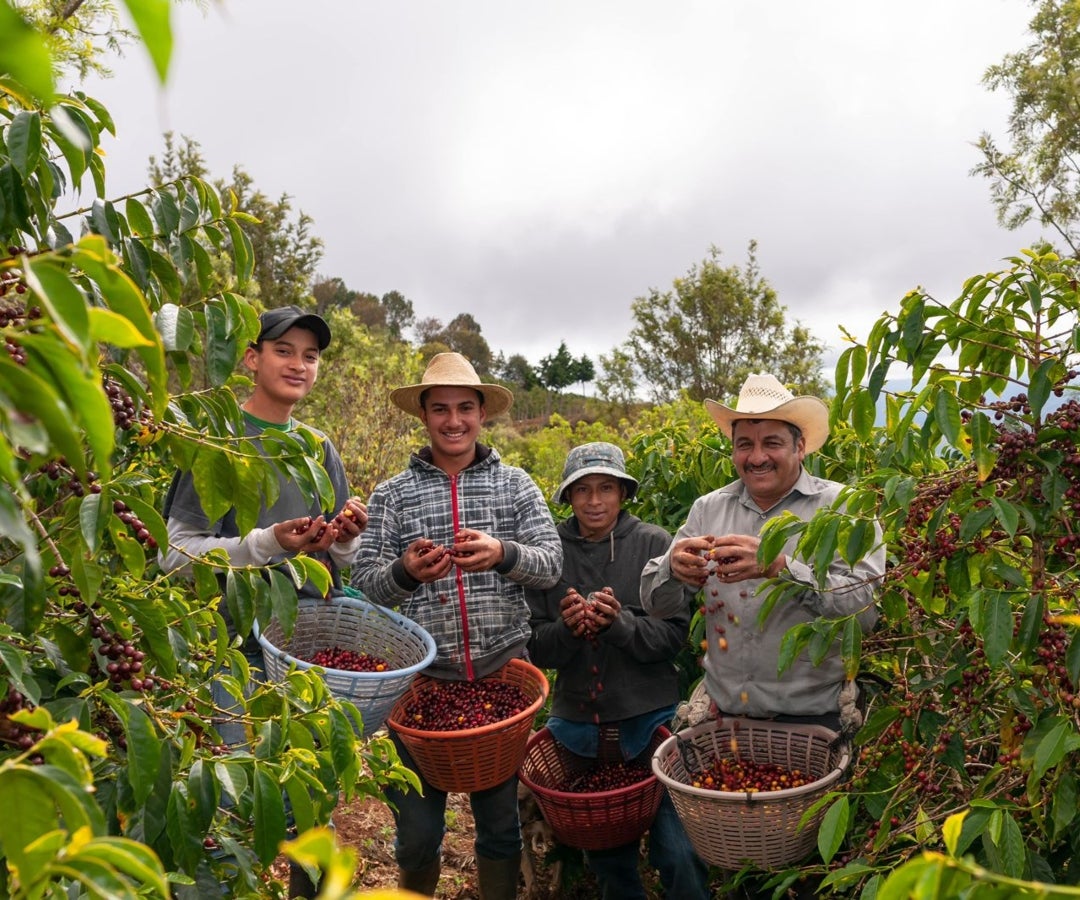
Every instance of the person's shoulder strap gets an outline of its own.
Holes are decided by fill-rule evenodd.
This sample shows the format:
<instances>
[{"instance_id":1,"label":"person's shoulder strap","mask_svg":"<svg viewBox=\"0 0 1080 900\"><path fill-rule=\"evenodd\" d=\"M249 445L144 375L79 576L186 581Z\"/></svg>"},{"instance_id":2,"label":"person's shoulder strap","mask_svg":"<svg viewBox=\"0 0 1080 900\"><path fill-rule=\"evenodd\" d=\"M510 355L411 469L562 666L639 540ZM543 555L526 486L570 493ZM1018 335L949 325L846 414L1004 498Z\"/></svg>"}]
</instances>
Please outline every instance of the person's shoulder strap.
<instances>
[{"instance_id":1,"label":"person's shoulder strap","mask_svg":"<svg viewBox=\"0 0 1080 900\"><path fill-rule=\"evenodd\" d=\"M167 492L165 498L162 511L163 519L168 520L178 487L180 479L183 473L178 469L174 474Z\"/></svg>"}]
</instances>

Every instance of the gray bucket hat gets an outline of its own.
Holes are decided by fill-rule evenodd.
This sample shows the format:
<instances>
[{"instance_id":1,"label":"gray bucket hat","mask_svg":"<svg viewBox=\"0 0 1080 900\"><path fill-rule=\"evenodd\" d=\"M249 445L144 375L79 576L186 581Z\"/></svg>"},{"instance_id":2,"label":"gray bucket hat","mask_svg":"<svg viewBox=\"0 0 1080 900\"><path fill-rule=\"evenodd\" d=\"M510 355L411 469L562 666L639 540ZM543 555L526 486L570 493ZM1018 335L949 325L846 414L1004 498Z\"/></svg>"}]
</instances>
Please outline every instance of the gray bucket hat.
<instances>
[{"instance_id":1,"label":"gray bucket hat","mask_svg":"<svg viewBox=\"0 0 1080 900\"><path fill-rule=\"evenodd\" d=\"M626 488L626 499L632 498L638 487L638 481L626 473L624 455L621 449L615 445L607 442L590 442L573 448L569 453L564 466L561 483L553 494L553 502L558 504L568 502L563 496L565 489L580 478L594 474L601 474L613 476L623 482Z\"/></svg>"}]
</instances>

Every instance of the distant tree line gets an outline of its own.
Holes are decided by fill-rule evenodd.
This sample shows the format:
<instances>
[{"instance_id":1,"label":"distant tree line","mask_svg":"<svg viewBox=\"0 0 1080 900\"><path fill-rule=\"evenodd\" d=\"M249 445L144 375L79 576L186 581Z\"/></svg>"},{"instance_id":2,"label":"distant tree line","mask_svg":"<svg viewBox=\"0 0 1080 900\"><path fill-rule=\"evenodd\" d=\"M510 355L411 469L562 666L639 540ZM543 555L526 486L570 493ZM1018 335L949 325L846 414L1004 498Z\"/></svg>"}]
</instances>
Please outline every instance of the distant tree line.
<instances>
[{"instance_id":1,"label":"distant tree line","mask_svg":"<svg viewBox=\"0 0 1080 900\"><path fill-rule=\"evenodd\" d=\"M358 323L376 335L415 346L424 360L441 351L458 351L470 359L481 377L497 378L524 392L538 387L557 395L578 384L583 396L586 384L595 383L596 396L628 413L637 402L669 403L684 394L693 400L730 398L750 371L768 371L805 393L828 394L821 375L823 346L802 324L788 322L787 311L758 267L755 242L750 243L745 266L721 266L721 251L714 246L701 263L693 265L666 290L653 288L630 302L634 325L625 343L598 357L598 367L587 355L573 356L565 340L535 365L520 354L507 355L491 348L475 316L462 311L445 323L437 317L417 318L413 301L395 289L380 295L348 286L343 278L318 274L324 246L309 215L295 209L287 193L274 200L256 188L250 175L236 165L230 178L213 181L217 190L234 195L245 214L240 223L253 245L255 263L251 290L266 308L297 302L326 315L335 310L348 310ZM151 157L149 173L153 184L163 184L186 175L211 180L197 140L165 133L162 157ZM224 271L225 267L208 257L206 265ZM225 240L219 255L231 253L231 245Z\"/></svg>"}]
</instances>

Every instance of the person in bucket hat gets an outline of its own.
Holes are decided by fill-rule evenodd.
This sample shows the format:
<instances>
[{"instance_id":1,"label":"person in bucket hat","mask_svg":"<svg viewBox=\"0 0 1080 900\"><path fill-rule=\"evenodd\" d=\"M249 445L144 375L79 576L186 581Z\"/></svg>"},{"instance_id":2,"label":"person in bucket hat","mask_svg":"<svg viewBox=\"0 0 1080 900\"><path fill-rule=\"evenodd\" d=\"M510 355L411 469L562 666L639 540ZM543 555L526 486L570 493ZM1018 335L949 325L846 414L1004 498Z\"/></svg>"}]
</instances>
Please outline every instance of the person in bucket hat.
<instances>
[{"instance_id":1,"label":"person in bucket hat","mask_svg":"<svg viewBox=\"0 0 1080 900\"><path fill-rule=\"evenodd\" d=\"M640 571L646 562L669 547L672 535L659 526L645 523L621 507L636 494L639 482L627 473L622 449L608 442L589 442L570 449L553 502L570 505L573 514L558 526L564 556L561 578L551 589L526 591L531 614L530 658L536 665L556 671L551 712L546 724L556 742L580 757L597 758L602 734L615 733L621 759L648 762L649 748L657 728L669 724L680 696L675 658L688 640L693 590L684 586L682 606L663 618L646 615L639 598ZM695 853L667 792L649 831L649 862L658 871L667 897L706 900L710 896L707 883L708 869ZM587 865L597 878L601 898L643 900L646 896L639 871L640 839L621 846L584 852Z\"/></svg>"},{"instance_id":2,"label":"person in bucket hat","mask_svg":"<svg viewBox=\"0 0 1080 900\"><path fill-rule=\"evenodd\" d=\"M523 657L530 634L525 588L549 588L559 577L563 556L552 516L539 488L522 469L502 463L498 451L479 442L480 431L488 416L507 412L513 401L513 393L499 385L482 383L469 361L459 353L441 353L430 359L420 383L392 390L389 398L399 409L422 420L430 443L411 455L407 469L375 487L368 504L369 522L352 569L352 583L374 602L395 607L434 636L438 653L424 674L448 680L475 680L494 673L514 659ZM396 823L395 855L399 868L399 887L432 897L439 878L447 796L425 780L395 732L390 732L400 757L421 779L423 793L387 789ZM476 830L475 848L481 896L488 900L514 900L520 869L521 842L516 774L499 785L470 795Z\"/></svg>"},{"instance_id":3,"label":"person in bucket hat","mask_svg":"<svg viewBox=\"0 0 1080 900\"><path fill-rule=\"evenodd\" d=\"M718 714L821 724L838 732L851 726L840 714L854 715L850 701L855 687L846 680L838 644L817 665L803 652L782 675L778 673L781 643L789 629L818 619L856 616L864 632L871 630L878 617L874 598L885 568L885 548L879 539L872 552L851 566L835 554L824 574L815 570L815 562L795 557L796 536L791 538L766 570L758 560L761 528L771 519L787 512L808 521L818 509L833 505L844 486L811 474L802 466L805 455L825 445L829 430L829 408L820 398L795 395L772 374L753 374L745 380L734 408L706 399L706 409L732 444L732 461L739 479L696 500L668 551L649 562L641 573L642 604L652 615L665 616L684 606L683 587L702 591L709 642L704 661L704 687ZM763 626L757 623L769 580L777 578L802 585L797 600L785 599L774 607Z\"/></svg>"}]
</instances>

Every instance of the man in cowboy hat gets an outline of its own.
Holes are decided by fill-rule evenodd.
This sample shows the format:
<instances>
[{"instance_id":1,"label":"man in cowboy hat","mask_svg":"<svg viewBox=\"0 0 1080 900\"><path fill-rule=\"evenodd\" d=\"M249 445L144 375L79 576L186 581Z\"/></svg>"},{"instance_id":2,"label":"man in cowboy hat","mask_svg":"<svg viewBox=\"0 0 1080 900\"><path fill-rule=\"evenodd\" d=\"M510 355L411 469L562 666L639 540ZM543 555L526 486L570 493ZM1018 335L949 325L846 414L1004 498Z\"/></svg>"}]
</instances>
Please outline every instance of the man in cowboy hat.
<instances>
[{"instance_id":1,"label":"man in cowboy hat","mask_svg":"<svg viewBox=\"0 0 1080 900\"><path fill-rule=\"evenodd\" d=\"M781 642L787 630L820 617L834 618L855 615L865 632L876 624L875 589L884 572L885 550L881 544L852 567L836 555L829 564L825 589L819 588L813 565L793 556L796 541L793 537L765 571L758 560L759 533L768 520L786 512L805 520L836 500L843 485L810 474L803 466L804 455L820 448L828 438L829 407L818 398L792 395L773 375L749 375L734 409L706 399L707 410L732 442L732 460L739 479L696 500L667 553L650 561L643 570L641 584L643 606L653 615L665 616L685 602L681 587L702 588L709 640L704 662L704 685L718 714L817 723L840 731L841 690L846 684L839 648L834 645L818 665L802 653L782 675L778 673ZM797 599L779 602L761 626L757 621L766 580L780 576L803 585Z\"/></svg>"},{"instance_id":2,"label":"man in cowboy hat","mask_svg":"<svg viewBox=\"0 0 1080 900\"><path fill-rule=\"evenodd\" d=\"M477 441L484 420L508 411L514 396L503 386L482 383L471 364L459 353L439 353L431 359L420 383L391 391L390 400L402 410L421 419L431 443L411 456L407 469L377 486L368 500L369 523L352 569L352 583L377 604L397 606L435 638L438 654L424 674L450 680L473 680L494 673L511 660L523 656L530 633L525 588L549 588L560 577L562 550L551 514L538 487L522 469L502 463L497 451ZM477 831L475 845L481 897L485 900L511 900L516 897L521 849L516 775L501 784L470 796ZM388 790L397 826L395 849L401 887L432 896L440 873L446 795L421 779L424 793ZM392 735L403 762L417 770L403 744Z\"/></svg>"},{"instance_id":3,"label":"man in cowboy hat","mask_svg":"<svg viewBox=\"0 0 1080 900\"><path fill-rule=\"evenodd\" d=\"M648 768L650 742L659 727L669 725L679 698L678 674L673 661L688 640L693 591L685 586L682 606L665 619L644 614L638 597L641 566L670 545L671 535L659 526L644 522L621 507L637 490L639 482L627 473L622 449L608 442L591 442L574 447L568 454L553 503L569 504L574 514L558 526L564 557L562 577L552 589L526 591L532 615L533 635L528 648L534 664L556 670L553 702L547 726L558 743L580 757L643 761ZM708 900L707 867L696 855L666 790L649 832L649 861L659 872L666 896L683 900ZM602 900L643 900L646 896L639 871L640 839L612 848L586 851L585 860L597 879ZM613 748L600 746L602 732L616 735Z\"/></svg>"}]
</instances>

